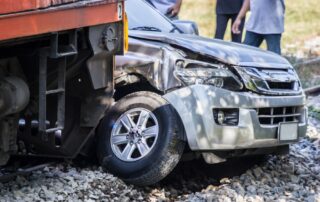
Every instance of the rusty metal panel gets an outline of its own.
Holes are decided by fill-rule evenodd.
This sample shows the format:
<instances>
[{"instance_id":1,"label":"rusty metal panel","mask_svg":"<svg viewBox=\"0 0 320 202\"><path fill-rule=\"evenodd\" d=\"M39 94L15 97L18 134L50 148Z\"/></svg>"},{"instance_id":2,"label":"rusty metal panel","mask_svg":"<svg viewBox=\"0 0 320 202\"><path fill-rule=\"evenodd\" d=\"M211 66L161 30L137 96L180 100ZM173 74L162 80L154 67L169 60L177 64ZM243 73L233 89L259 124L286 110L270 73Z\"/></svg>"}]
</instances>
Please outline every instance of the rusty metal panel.
<instances>
[{"instance_id":1,"label":"rusty metal panel","mask_svg":"<svg viewBox=\"0 0 320 202\"><path fill-rule=\"evenodd\" d=\"M118 3L123 1L109 0L94 0L88 1L76 0L78 2L55 7L50 7L46 9L40 9L32 11L5 15L0 15L0 41L16 38L30 36L59 31L103 24L120 21L118 13ZM73 0L37 0L40 1L49 1L55 3L70 1L75 1ZM18 1L16 0L0 0L1 1ZM26 0L30 2L32 0Z\"/></svg>"},{"instance_id":2,"label":"rusty metal panel","mask_svg":"<svg viewBox=\"0 0 320 202\"><path fill-rule=\"evenodd\" d=\"M61 4L75 2L80 0L1 0L0 3L0 14L4 14L20 12L25 11L34 10L42 8L46 8L55 5L59 5Z\"/></svg>"},{"instance_id":3,"label":"rusty metal panel","mask_svg":"<svg viewBox=\"0 0 320 202\"><path fill-rule=\"evenodd\" d=\"M78 1L82 1L80 0L51 0L51 6L56 5L67 3L77 2ZM43 0L38 0L41 1Z\"/></svg>"}]
</instances>

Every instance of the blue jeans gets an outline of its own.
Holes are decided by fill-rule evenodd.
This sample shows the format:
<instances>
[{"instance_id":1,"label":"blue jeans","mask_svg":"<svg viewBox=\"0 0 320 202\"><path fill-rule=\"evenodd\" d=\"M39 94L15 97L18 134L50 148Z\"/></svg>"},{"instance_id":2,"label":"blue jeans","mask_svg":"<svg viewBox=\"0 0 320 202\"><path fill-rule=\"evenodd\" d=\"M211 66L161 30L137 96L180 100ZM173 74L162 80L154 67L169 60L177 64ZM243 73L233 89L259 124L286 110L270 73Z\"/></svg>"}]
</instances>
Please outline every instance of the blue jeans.
<instances>
[{"instance_id":1,"label":"blue jeans","mask_svg":"<svg viewBox=\"0 0 320 202\"><path fill-rule=\"evenodd\" d=\"M278 54L281 55L281 34L260 34L249 31L246 31L246 35L245 37L244 44L252 46L259 47L263 41L264 40L266 40L268 50Z\"/></svg>"}]
</instances>

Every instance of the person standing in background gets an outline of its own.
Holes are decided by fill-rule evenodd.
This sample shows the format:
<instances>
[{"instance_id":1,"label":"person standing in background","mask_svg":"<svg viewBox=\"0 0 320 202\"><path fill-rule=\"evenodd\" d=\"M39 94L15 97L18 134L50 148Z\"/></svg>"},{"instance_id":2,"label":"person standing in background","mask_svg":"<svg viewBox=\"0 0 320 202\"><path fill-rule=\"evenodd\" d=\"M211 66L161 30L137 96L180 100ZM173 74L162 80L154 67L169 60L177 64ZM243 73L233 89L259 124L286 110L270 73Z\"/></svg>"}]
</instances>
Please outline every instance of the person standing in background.
<instances>
[{"instance_id":1,"label":"person standing in background","mask_svg":"<svg viewBox=\"0 0 320 202\"><path fill-rule=\"evenodd\" d=\"M161 12L161 13L165 15L169 18L173 20L177 20L179 18L178 16L181 8L182 2L182 0L148 0L148 2Z\"/></svg>"},{"instance_id":2,"label":"person standing in background","mask_svg":"<svg viewBox=\"0 0 320 202\"><path fill-rule=\"evenodd\" d=\"M230 19L233 25L240 11L243 4L243 0L217 0L216 7L216 27L215 38L218 39L224 39L224 37L228 22L229 22ZM242 32L244 25L245 18L241 18L241 23L239 27L240 33L238 34L231 32L231 37L233 42L236 42L241 43L242 39Z\"/></svg>"},{"instance_id":3,"label":"person standing in background","mask_svg":"<svg viewBox=\"0 0 320 202\"><path fill-rule=\"evenodd\" d=\"M235 22L232 27L233 33L237 34L241 34L241 26L242 20L245 16L248 11L251 10L251 15L246 25L246 34L244 43L252 46L259 47L264 40L266 40L268 50L276 53L281 55L281 38L284 31L285 4L284 0L244 0L244 2L240 12Z\"/></svg>"}]
</instances>

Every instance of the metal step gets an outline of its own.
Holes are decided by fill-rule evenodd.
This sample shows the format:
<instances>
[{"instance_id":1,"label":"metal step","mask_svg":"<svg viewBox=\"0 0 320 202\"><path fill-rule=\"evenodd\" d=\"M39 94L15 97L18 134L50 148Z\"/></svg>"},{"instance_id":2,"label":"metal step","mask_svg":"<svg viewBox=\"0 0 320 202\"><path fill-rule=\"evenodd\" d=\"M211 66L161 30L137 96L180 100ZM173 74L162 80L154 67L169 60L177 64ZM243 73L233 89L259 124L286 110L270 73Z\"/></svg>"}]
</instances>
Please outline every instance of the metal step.
<instances>
[{"instance_id":1,"label":"metal step","mask_svg":"<svg viewBox=\"0 0 320 202\"><path fill-rule=\"evenodd\" d=\"M60 41L60 37L59 33L54 33L51 38L51 44L49 48L45 48L40 52L39 63L39 123L38 130L41 135L44 141L49 141L48 135L57 131L61 131L64 129L65 121L65 100L66 70L67 66L66 61L67 57L78 54L77 47L77 30L69 31L68 35L64 35L64 39ZM54 59L58 60L58 75L57 82L58 84L56 89L48 90L47 87L47 68L48 58ZM47 95L53 96L57 96L57 121L54 128L47 128L46 122L47 118ZM55 138L50 138L50 142L53 141L52 145L54 144ZM65 39L68 38L68 42L66 45ZM53 137L52 134L50 137Z\"/></svg>"},{"instance_id":2,"label":"metal step","mask_svg":"<svg viewBox=\"0 0 320 202\"><path fill-rule=\"evenodd\" d=\"M48 134L56 131L64 129L65 115L65 99L66 67L66 57L59 58L58 73L58 79L57 77L58 84L58 88L51 90L47 90L47 59L46 55L40 56L40 61L39 78L40 76L39 83L39 132L42 136L44 141L48 141ZM53 96L57 96L57 123L55 128L47 128L46 122L47 118L47 95Z\"/></svg>"},{"instance_id":3,"label":"metal step","mask_svg":"<svg viewBox=\"0 0 320 202\"><path fill-rule=\"evenodd\" d=\"M61 88L56 89L47 91L46 90L46 95L50 95L54 94L63 93L65 92L65 89Z\"/></svg>"}]
</instances>

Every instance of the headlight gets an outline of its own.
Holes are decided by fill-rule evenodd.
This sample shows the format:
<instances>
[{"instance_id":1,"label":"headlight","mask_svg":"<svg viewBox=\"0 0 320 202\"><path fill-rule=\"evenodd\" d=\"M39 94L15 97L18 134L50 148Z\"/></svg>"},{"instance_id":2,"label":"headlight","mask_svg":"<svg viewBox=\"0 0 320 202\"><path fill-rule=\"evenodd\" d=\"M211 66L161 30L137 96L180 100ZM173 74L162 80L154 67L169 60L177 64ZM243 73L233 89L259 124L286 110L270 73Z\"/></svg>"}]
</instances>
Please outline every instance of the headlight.
<instances>
[{"instance_id":1,"label":"headlight","mask_svg":"<svg viewBox=\"0 0 320 202\"><path fill-rule=\"evenodd\" d=\"M239 80L232 72L227 69L223 68L213 67L194 67L194 64L192 68L176 68L174 72L175 77L181 81L184 85L203 84L212 85L219 88L224 88L230 90L241 90L243 87L242 83Z\"/></svg>"}]
</instances>

